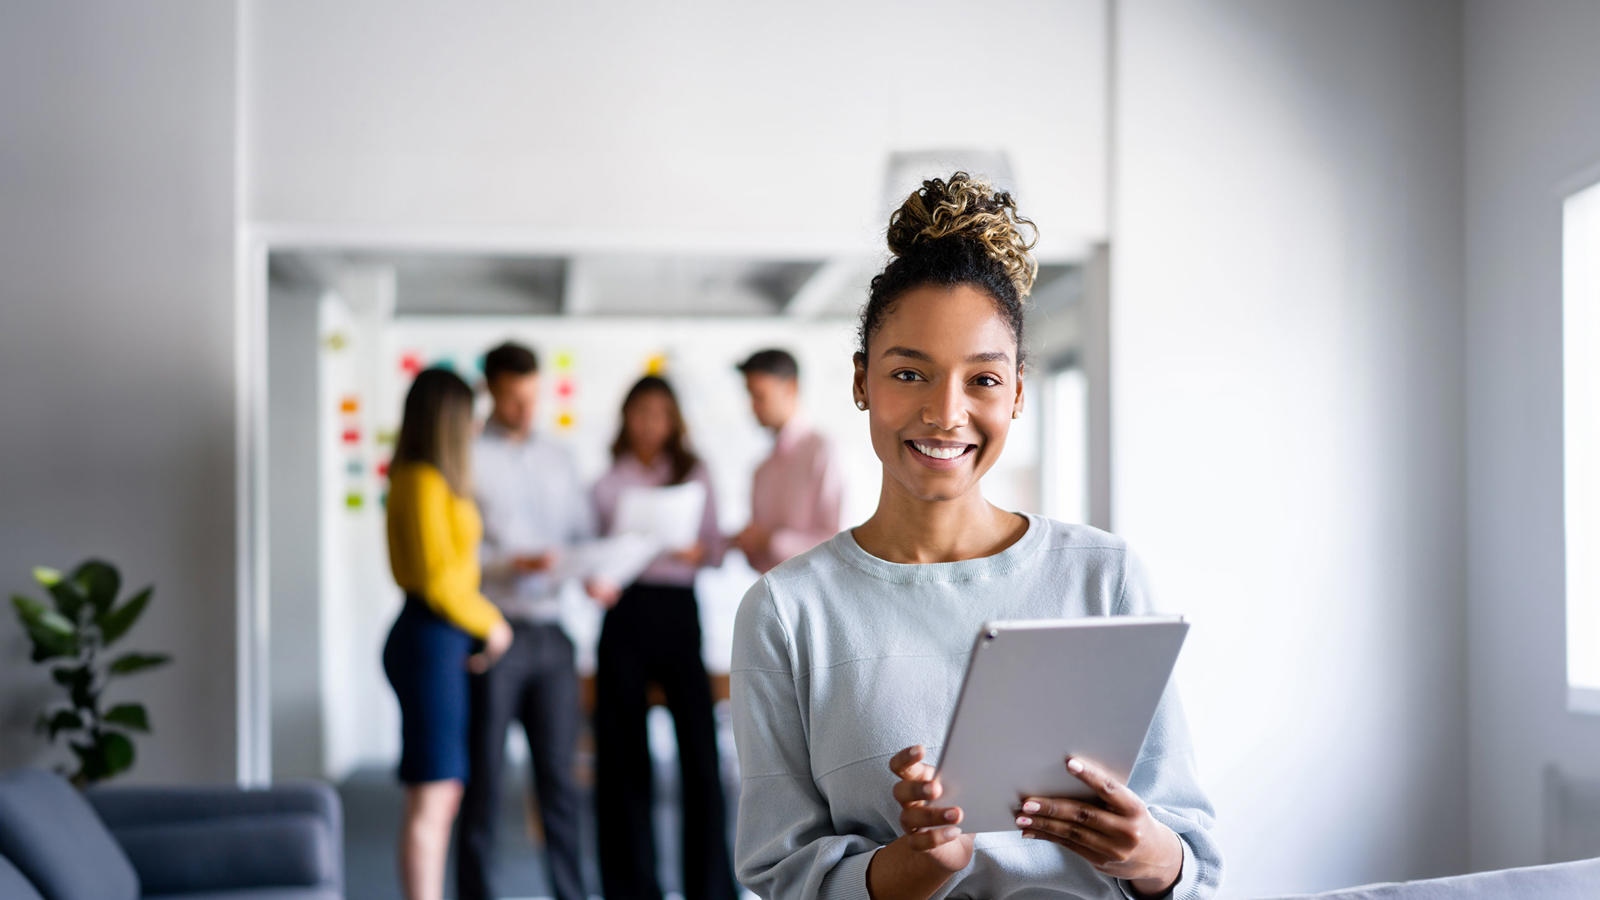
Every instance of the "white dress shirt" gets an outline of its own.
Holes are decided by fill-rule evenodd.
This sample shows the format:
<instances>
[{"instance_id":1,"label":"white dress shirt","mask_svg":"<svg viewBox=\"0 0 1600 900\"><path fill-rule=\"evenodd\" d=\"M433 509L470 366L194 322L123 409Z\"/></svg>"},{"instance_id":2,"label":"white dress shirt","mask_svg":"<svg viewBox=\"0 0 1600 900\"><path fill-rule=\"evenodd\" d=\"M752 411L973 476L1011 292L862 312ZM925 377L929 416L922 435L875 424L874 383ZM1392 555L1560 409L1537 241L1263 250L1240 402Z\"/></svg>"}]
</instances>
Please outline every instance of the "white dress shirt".
<instances>
[{"instance_id":1,"label":"white dress shirt","mask_svg":"<svg viewBox=\"0 0 1600 900\"><path fill-rule=\"evenodd\" d=\"M568 449L535 432L523 440L491 420L475 444L474 471L476 500L483 520L484 538L481 551L482 591L510 619L531 622L558 622L561 615L560 586L543 573L519 573L512 564L513 557L554 551L559 555L579 542L594 539L596 532L593 511Z\"/></svg>"}]
</instances>

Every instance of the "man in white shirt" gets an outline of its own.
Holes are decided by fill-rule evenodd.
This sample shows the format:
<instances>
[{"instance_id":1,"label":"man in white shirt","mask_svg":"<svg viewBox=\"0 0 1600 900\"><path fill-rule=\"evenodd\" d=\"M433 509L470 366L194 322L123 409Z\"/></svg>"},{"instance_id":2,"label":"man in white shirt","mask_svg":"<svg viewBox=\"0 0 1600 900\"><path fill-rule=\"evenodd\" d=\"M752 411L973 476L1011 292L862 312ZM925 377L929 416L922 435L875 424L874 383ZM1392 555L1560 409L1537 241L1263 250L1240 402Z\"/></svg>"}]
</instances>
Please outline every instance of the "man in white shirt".
<instances>
[{"instance_id":1,"label":"man in white shirt","mask_svg":"<svg viewBox=\"0 0 1600 900\"><path fill-rule=\"evenodd\" d=\"M568 547L596 536L592 509L568 450L533 430L539 384L537 355L522 345L507 342L487 353L483 370L494 407L474 450L473 467L476 499L485 527L480 555L483 593L503 611L515 634L510 649L490 670L471 679L470 774L458 820L458 898L482 900L496 896L492 886L493 854L506 733L513 718L521 722L527 738L533 772L532 782L545 833L551 889L556 900L584 900L579 853L579 795L572 768L580 721L579 691L572 642L561 626L560 584L547 574ZM589 592L603 603L616 597L597 582Z\"/></svg>"}]
</instances>

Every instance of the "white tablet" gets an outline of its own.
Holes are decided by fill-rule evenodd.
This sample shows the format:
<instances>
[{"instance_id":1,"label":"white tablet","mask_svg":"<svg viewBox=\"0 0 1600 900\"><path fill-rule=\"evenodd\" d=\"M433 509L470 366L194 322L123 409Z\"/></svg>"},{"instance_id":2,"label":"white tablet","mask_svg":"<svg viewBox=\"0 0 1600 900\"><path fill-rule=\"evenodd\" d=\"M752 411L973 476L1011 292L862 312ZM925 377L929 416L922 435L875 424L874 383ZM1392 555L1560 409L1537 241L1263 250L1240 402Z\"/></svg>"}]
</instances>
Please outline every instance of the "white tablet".
<instances>
[{"instance_id":1,"label":"white tablet","mask_svg":"<svg viewBox=\"0 0 1600 900\"><path fill-rule=\"evenodd\" d=\"M999 621L986 624L979 633L939 758L937 773L944 789L937 806L963 808L963 832L1017 831L1014 821L1023 796L1091 798L1094 793L1064 768L1067 755L1087 756L1127 782L1189 627L1180 617L1116 617L1031 621Z\"/></svg>"}]
</instances>

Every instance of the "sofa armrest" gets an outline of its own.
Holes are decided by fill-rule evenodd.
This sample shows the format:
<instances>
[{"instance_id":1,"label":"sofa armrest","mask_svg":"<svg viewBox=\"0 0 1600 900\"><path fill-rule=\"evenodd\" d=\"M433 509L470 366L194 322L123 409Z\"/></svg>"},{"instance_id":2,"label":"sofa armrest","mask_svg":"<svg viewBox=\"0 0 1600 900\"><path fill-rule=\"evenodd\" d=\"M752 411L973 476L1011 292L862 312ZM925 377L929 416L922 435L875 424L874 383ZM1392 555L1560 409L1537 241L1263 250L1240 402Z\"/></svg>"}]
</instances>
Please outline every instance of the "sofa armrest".
<instances>
[{"instance_id":1,"label":"sofa armrest","mask_svg":"<svg viewBox=\"0 0 1600 900\"><path fill-rule=\"evenodd\" d=\"M242 789L234 787L106 787L88 791L88 799L130 859L147 894L276 886L343 889L342 813L337 795L325 784L295 782L264 789Z\"/></svg>"}]
</instances>

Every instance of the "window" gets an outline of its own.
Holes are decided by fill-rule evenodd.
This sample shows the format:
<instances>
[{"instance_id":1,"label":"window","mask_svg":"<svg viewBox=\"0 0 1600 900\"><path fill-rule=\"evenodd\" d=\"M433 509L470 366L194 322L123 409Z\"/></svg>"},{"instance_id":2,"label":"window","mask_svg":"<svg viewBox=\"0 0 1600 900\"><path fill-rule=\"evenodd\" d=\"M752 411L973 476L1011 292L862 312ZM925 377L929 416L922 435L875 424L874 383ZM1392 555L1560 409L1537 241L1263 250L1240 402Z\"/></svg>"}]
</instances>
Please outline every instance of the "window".
<instances>
[{"instance_id":1,"label":"window","mask_svg":"<svg viewBox=\"0 0 1600 900\"><path fill-rule=\"evenodd\" d=\"M1600 183L1567 197L1564 207L1563 294L1564 476L1568 709L1600 713Z\"/></svg>"}]
</instances>

